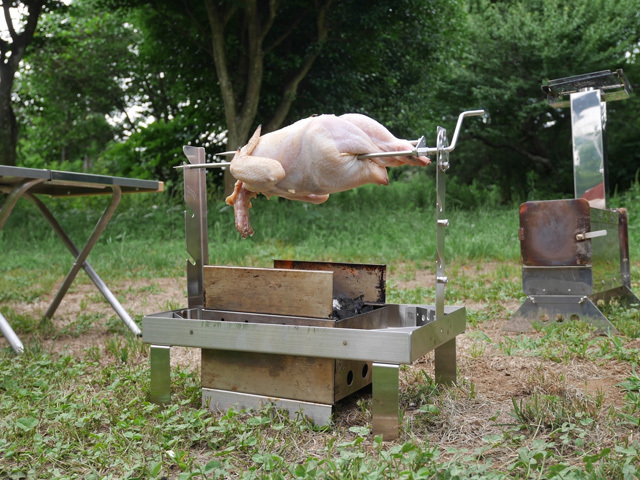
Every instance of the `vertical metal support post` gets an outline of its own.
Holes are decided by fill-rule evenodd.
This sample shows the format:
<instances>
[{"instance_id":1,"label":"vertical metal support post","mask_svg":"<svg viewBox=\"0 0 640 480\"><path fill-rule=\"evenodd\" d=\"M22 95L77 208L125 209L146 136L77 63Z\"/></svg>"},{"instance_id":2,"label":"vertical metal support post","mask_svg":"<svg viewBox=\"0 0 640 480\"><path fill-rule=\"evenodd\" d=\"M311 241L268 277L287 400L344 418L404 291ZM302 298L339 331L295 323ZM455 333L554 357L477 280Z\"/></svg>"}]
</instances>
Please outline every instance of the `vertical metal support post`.
<instances>
[{"instance_id":1,"label":"vertical metal support post","mask_svg":"<svg viewBox=\"0 0 640 480\"><path fill-rule=\"evenodd\" d=\"M437 196L436 217L436 320L441 321L444 317L444 299L445 287L448 281L445 270L445 244L446 228L449 224L445 210L446 178L446 171L450 166L449 162L448 142L446 131L442 126L437 128L437 142L436 183ZM456 382L456 342L454 338L435 349L435 380L439 383L451 384Z\"/></svg>"},{"instance_id":2,"label":"vertical metal support post","mask_svg":"<svg viewBox=\"0 0 640 480\"><path fill-rule=\"evenodd\" d=\"M63 283L45 313L43 321L51 318L54 314L61 301L71 285L81 267L85 262L90 252L106 227L117 207L120 201L122 192L120 187L116 185L112 185L112 198L95 227L82 250L77 257L72 267L63 282Z\"/></svg>"},{"instance_id":3,"label":"vertical metal support post","mask_svg":"<svg viewBox=\"0 0 640 480\"><path fill-rule=\"evenodd\" d=\"M627 288L631 289L630 261L629 254L628 229L628 217L627 210L623 208L618 209L619 215L619 227L618 232L620 248L620 265L622 285Z\"/></svg>"},{"instance_id":4,"label":"vertical metal support post","mask_svg":"<svg viewBox=\"0 0 640 480\"><path fill-rule=\"evenodd\" d=\"M151 345L150 350L150 364L151 368L150 391L150 401L159 404L166 404L170 403L171 395L170 372L170 347L164 346Z\"/></svg>"},{"instance_id":5,"label":"vertical metal support post","mask_svg":"<svg viewBox=\"0 0 640 480\"><path fill-rule=\"evenodd\" d=\"M436 171L436 189L437 193L436 216L436 319L439 320L443 318L444 314L444 296L445 286L448 280L445 273L445 230L449 222L445 215L446 171L449 167L448 152L441 150L449 144L446 135L446 130L438 126L437 141L437 147L438 149Z\"/></svg>"},{"instance_id":6,"label":"vertical metal support post","mask_svg":"<svg viewBox=\"0 0 640 480\"><path fill-rule=\"evenodd\" d=\"M386 364L373 363L372 374L372 429L374 435L382 435L384 441L392 441L398 438L399 434L399 366Z\"/></svg>"},{"instance_id":7,"label":"vertical metal support post","mask_svg":"<svg viewBox=\"0 0 640 480\"><path fill-rule=\"evenodd\" d=\"M204 307L203 268L208 262L207 204L206 197L206 170L198 168L186 168L183 170L184 176L184 198L188 208L185 212L186 248L188 256L186 268L187 272L187 282L188 304L189 308ZM205 149L201 147L184 146L183 150L185 155L191 164L198 164L205 163Z\"/></svg>"},{"instance_id":8,"label":"vertical metal support post","mask_svg":"<svg viewBox=\"0 0 640 480\"><path fill-rule=\"evenodd\" d=\"M203 266L208 263L207 205L206 198L206 170L198 168L183 170L184 180L184 197L187 208L185 212L185 226L186 248L188 256L186 263L188 307L193 308L204 307ZM151 377L150 381L151 401L162 404L170 401L171 384L170 375L170 347L164 346L151 345ZM191 164L205 163L205 149L201 147L183 146L183 152Z\"/></svg>"}]
</instances>

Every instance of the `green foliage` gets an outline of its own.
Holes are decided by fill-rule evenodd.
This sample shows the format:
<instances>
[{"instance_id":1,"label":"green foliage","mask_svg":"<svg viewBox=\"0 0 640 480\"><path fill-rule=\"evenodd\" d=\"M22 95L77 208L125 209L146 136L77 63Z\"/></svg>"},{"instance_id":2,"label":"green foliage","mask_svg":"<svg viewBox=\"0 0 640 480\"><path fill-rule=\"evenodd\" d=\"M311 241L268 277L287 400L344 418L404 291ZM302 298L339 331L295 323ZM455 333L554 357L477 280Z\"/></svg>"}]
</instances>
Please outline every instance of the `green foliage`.
<instances>
[{"instance_id":1,"label":"green foliage","mask_svg":"<svg viewBox=\"0 0 640 480\"><path fill-rule=\"evenodd\" d=\"M183 184L182 171L172 168L187 161L183 153L183 146L197 144L194 140L200 136L197 127L197 121L182 116L167 122L155 122L143 129L132 134L126 142L113 144L100 155L100 168L103 173L136 178L159 179L164 181L167 194L179 200L183 193Z\"/></svg>"},{"instance_id":2,"label":"green foliage","mask_svg":"<svg viewBox=\"0 0 640 480\"><path fill-rule=\"evenodd\" d=\"M124 113L128 106L121 85L130 74L130 67L135 58L129 46L138 42L137 32L117 13L95 11L94 0L87 0L72 3L68 8L56 10L44 15L39 24L40 31L26 65L20 75L16 91L18 115L23 126L19 152L20 164L29 167L51 166L62 169L77 170L91 168L107 144L121 132L109 118Z\"/></svg>"},{"instance_id":3,"label":"green foliage","mask_svg":"<svg viewBox=\"0 0 640 480\"><path fill-rule=\"evenodd\" d=\"M621 382L618 386L625 391L625 396L626 404L623 412L619 414L622 420L626 423L634 427L640 428L640 377L636 371L637 364L632 364L632 374L625 381Z\"/></svg>"},{"instance_id":4,"label":"green foliage","mask_svg":"<svg viewBox=\"0 0 640 480\"><path fill-rule=\"evenodd\" d=\"M548 80L608 69L624 68L628 78L636 78L639 72L635 60L639 32L637 28L640 5L637 0L627 2L592 0L573 0L499 1L480 0L466 2L467 20L459 31L463 45L458 56L448 60L448 73L438 85L439 105L443 112L454 115L462 108L484 108L488 115L485 123L469 123L467 134L472 137L461 151L462 167L456 174L464 184L475 180L485 184L497 178L503 199L543 199L572 192L571 141L568 109L554 109L549 107L539 87ZM636 98L608 105L608 131L616 132L609 143L612 184L626 189L638 165L637 134Z\"/></svg>"},{"instance_id":5,"label":"green foliage","mask_svg":"<svg viewBox=\"0 0 640 480\"><path fill-rule=\"evenodd\" d=\"M390 3L351 1L336 5L330 12L333 28L341 34L330 36L300 90L288 119L292 121L312 114L329 113L361 112L374 117L399 136L415 138L435 132L435 117L439 117L432 100L432 83L436 82L444 67L439 60L453 55L463 15L462 4L459 0L403 0ZM276 88L266 88L267 93L279 90ZM269 111L262 108L262 117Z\"/></svg>"}]
</instances>

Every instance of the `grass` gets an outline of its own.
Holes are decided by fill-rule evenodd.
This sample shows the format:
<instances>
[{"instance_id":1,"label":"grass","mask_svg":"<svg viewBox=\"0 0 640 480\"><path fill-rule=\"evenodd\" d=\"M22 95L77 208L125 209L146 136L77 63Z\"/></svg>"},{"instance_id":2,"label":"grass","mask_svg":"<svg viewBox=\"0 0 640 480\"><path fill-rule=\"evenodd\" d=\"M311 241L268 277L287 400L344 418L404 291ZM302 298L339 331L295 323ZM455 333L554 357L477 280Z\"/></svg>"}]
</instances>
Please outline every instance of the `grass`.
<instances>
[{"instance_id":1,"label":"grass","mask_svg":"<svg viewBox=\"0 0 640 480\"><path fill-rule=\"evenodd\" d=\"M640 442L639 311L612 304L603 307L619 333L601 337L581 321L547 326L524 334L506 335L495 331L495 319L506 319L522 300L519 254L517 206L461 209L454 190L447 241L448 302L468 305L468 330L460 339L458 385L444 388L432 382L430 356L401 369L402 423L399 441L388 443L371 434L370 396L339 404L332 425L318 428L299 415L291 417L269 405L260 410L216 413L201 408L198 368L174 367L171 372L173 389L172 403L164 408L149 402L149 347L132 337L116 316L91 309L105 301L93 290L79 301L80 314L41 328L38 313L20 308L50 294L70 266L71 257L28 205L20 205L0 235L3 260L0 266L0 310L22 338L26 338L26 353L16 358L8 348L0 349L0 478L273 478L486 479L529 478L561 479L639 478ZM434 200L432 187L412 178L386 189L367 187L332 197L327 204L316 206L262 199L255 202L252 215L256 236L239 241L229 208L213 200L209 206L209 251L211 264L269 266L274 258L388 264L388 302L432 303L435 291L428 282L413 281L421 271L434 276ZM126 284L116 294L140 296L162 295L162 288L145 280L170 277L185 285L183 207L151 195L126 199L88 260L109 285ZM102 211L101 199L92 199L86 204L63 200L51 207L79 246L87 238L86 221L95 222ZM640 200L633 192L620 200L629 209L633 287L638 292L640 234L638 215ZM590 371L598 372L594 378L619 378L608 392L584 389ZM184 299L164 298L160 310L180 307ZM515 387L498 402L493 391ZM90 283L81 271L74 286Z\"/></svg>"}]
</instances>

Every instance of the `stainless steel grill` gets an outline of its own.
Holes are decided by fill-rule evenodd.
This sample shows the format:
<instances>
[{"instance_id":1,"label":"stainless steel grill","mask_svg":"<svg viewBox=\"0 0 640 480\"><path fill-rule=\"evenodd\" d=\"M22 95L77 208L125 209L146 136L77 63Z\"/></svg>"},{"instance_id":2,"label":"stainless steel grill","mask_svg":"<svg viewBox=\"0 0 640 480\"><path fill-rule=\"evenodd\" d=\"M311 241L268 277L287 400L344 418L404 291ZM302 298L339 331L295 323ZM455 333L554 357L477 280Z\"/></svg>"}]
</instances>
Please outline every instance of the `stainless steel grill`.
<instances>
[{"instance_id":1,"label":"stainless steel grill","mask_svg":"<svg viewBox=\"0 0 640 480\"><path fill-rule=\"evenodd\" d=\"M469 111L459 115L453 143L449 146L445 129L438 128L437 147L427 148L422 140L410 154L417 155L437 154L436 170L438 192L436 238L437 291L435 305L402 305L385 303L386 267L375 265L277 260L271 269L208 266L206 193L204 148L184 147L190 164L184 165L185 199L189 210L185 213L187 250L188 307L143 317L143 340L151 345L151 399L159 403L170 403L170 345L202 348L202 404L214 409L255 407L270 402L293 413L301 411L319 425L329 423L335 402L372 383L373 432L389 440L397 438L399 418L399 365L412 363L430 351L435 351L435 377L439 383L453 383L456 379L456 336L465 331L466 312L464 307L444 306L445 264L445 174L464 116L483 115L484 111ZM333 314L334 300L340 296L362 300L368 311L344 319ZM251 295L238 295L238 284Z\"/></svg>"}]
</instances>

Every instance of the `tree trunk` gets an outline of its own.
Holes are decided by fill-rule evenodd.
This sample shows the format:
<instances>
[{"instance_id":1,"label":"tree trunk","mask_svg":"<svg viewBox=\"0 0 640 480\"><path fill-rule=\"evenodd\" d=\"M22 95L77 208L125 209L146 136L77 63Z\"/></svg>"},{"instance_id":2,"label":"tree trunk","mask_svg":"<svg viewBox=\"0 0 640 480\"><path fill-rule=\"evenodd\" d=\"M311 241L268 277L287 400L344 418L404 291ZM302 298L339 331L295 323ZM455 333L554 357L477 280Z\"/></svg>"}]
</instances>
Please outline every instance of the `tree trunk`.
<instances>
[{"instance_id":1,"label":"tree trunk","mask_svg":"<svg viewBox=\"0 0 640 480\"><path fill-rule=\"evenodd\" d=\"M16 161L16 154L18 126L11 102L11 95L15 74L29 44L33 37L44 0L34 0L28 3L28 12L26 21L21 32L17 31L14 26L14 21L11 15L11 4L5 0L2 4L2 11L7 29L11 38L12 42L0 38L0 164L15 165Z\"/></svg>"},{"instance_id":2,"label":"tree trunk","mask_svg":"<svg viewBox=\"0 0 640 480\"><path fill-rule=\"evenodd\" d=\"M0 164L6 165L15 166L16 162L17 123L11 103L11 87L13 82L5 82L4 68L0 67L0 95Z\"/></svg>"},{"instance_id":3,"label":"tree trunk","mask_svg":"<svg viewBox=\"0 0 640 480\"><path fill-rule=\"evenodd\" d=\"M256 0L248 0L240 7L238 3L221 4L218 0L205 0L209 25L211 32L212 55L223 102L227 127L227 150L234 150L244 145L251 134L258 108L263 77L265 48L263 43L277 16L278 2L271 0L268 11L261 16L258 10ZM299 84L309 71L318 54L322 44L327 39L328 29L325 22L332 0L326 0L316 5L317 23L317 36L315 40L318 46L285 86L281 103L275 110L272 120L268 122L265 131L271 131L280 128L289 110L297 92ZM231 68L225 51L225 29L231 17L241 9L247 26L244 42L246 58L246 75L242 92L232 83ZM227 168L224 178L225 195L229 195L233 190L235 180Z\"/></svg>"}]
</instances>

